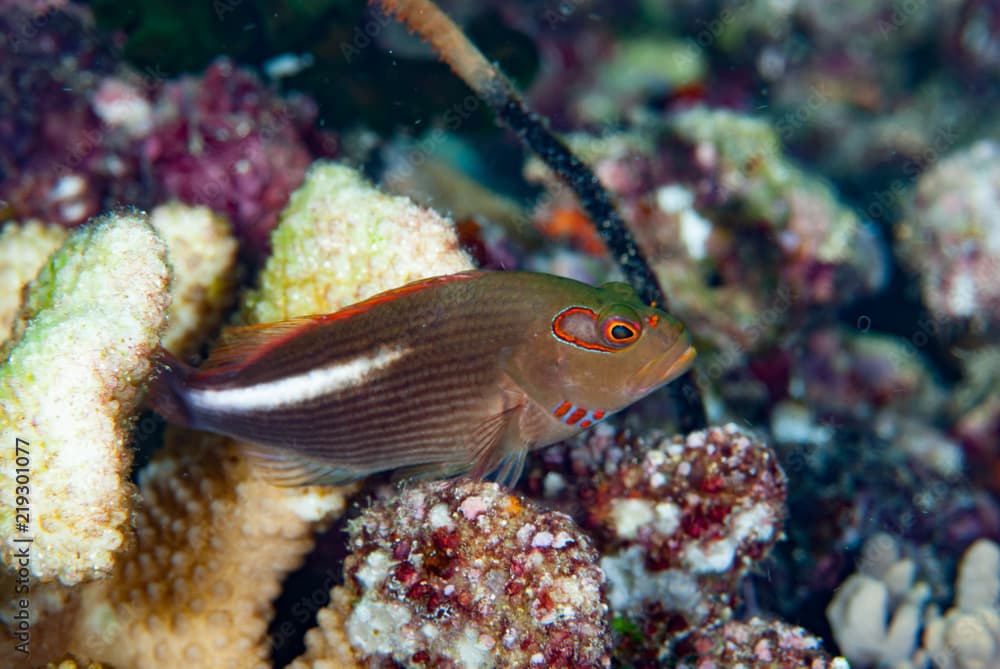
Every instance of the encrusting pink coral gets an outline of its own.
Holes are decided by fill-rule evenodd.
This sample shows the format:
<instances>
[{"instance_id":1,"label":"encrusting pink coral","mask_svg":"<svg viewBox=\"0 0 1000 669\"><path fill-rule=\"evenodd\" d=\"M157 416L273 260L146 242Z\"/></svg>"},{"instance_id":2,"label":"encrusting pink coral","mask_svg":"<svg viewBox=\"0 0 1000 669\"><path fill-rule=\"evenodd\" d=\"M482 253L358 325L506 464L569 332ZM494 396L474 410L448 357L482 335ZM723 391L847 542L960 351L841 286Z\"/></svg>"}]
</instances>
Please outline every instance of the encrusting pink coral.
<instances>
[{"instance_id":1,"label":"encrusting pink coral","mask_svg":"<svg viewBox=\"0 0 1000 669\"><path fill-rule=\"evenodd\" d=\"M568 509L591 534L602 557L600 563L608 578L608 599L616 624L615 656L622 661L633 663L655 662L659 650L694 630L731 617L739 582L749 569L765 557L779 538L784 517L785 477L772 450L732 424L669 438L656 431L636 437L601 426L570 453L576 476L589 470L594 474L565 493L559 489L570 484L554 471L546 476L546 493L554 498L580 500Z\"/></svg>"},{"instance_id":2,"label":"encrusting pink coral","mask_svg":"<svg viewBox=\"0 0 1000 669\"><path fill-rule=\"evenodd\" d=\"M495 484L463 480L417 485L364 511L349 527L351 553L345 562L345 585L333 589L332 615L319 617L325 633L308 637L309 651L293 668L316 667L317 647L338 631L325 629L343 621L347 639L364 665L484 669L488 667L609 667L610 635L603 593L604 578L589 541L567 515L542 509L506 492Z\"/></svg>"},{"instance_id":3,"label":"encrusting pink coral","mask_svg":"<svg viewBox=\"0 0 1000 669\"><path fill-rule=\"evenodd\" d=\"M759 618L753 618L745 622L731 621L715 625L697 632L686 640L687 656L691 659L685 659L681 653L676 653L680 662L674 665L679 669L722 669L731 667L745 669L850 669L847 661L840 657L834 658L822 650L820 640L799 627L779 621L769 621Z\"/></svg>"}]
</instances>

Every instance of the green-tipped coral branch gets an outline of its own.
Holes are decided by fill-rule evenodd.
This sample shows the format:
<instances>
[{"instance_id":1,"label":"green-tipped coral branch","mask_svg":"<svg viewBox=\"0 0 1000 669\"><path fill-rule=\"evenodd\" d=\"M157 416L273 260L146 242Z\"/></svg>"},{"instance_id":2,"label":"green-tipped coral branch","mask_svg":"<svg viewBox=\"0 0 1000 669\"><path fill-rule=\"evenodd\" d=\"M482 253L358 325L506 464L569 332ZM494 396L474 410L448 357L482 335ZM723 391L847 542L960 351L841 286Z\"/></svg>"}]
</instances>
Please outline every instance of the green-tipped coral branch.
<instances>
[{"instance_id":1,"label":"green-tipped coral branch","mask_svg":"<svg viewBox=\"0 0 1000 669\"><path fill-rule=\"evenodd\" d=\"M502 123L515 132L521 141L544 161L574 192L629 282L645 302L667 307L667 300L655 274L645 260L611 198L591 169L574 154L563 141L548 130L543 118L529 109L510 81L473 45L459 28L430 0L370 0L371 4L396 17L428 42L443 61L482 99L489 105ZM687 374L670 387L683 432L706 427L706 418L700 392L691 374Z\"/></svg>"}]
</instances>

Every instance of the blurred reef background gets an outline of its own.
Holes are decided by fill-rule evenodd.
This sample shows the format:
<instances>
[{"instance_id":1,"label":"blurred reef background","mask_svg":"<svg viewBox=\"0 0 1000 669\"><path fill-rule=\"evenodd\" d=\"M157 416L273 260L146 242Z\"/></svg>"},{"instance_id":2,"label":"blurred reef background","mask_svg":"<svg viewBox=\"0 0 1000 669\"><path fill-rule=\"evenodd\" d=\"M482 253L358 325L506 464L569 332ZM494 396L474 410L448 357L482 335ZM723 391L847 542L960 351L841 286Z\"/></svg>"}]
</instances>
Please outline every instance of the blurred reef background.
<instances>
[{"instance_id":1,"label":"blurred reef background","mask_svg":"<svg viewBox=\"0 0 1000 669\"><path fill-rule=\"evenodd\" d=\"M142 406L156 344L197 361L226 325L263 323L337 309L410 280L474 267L544 271L597 283L621 277L572 193L495 122L488 109L418 38L362 1L138 1L0 0L0 313L1 339L0 563L2 666L211 667L892 667L896 669L987 669L1000 666L1000 160L1000 4L990 0L633 0L439 2L608 187L700 353L695 367L712 427L675 437L676 414L662 391L573 441L533 453L515 491L473 481L395 486L387 476L340 488L276 488L259 479L231 440L168 427ZM30 443L30 494L18 491L16 438ZM19 537L33 539L29 564L18 563ZM27 500L32 513L25 529L15 519Z\"/></svg>"}]
</instances>

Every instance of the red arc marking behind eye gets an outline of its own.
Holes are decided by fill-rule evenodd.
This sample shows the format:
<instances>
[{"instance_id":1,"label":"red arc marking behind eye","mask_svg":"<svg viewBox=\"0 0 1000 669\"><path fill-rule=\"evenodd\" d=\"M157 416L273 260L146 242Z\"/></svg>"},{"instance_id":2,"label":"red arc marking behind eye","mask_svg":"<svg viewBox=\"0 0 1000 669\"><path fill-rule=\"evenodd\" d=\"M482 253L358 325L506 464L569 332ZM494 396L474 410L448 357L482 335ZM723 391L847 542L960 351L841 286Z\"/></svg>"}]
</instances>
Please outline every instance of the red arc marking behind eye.
<instances>
[{"instance_id":1,"label":"red arc marking behind eye","mask_svg":"<svg viewBox=\"0 0 1000 669\"><path fill-rule=\"evenodd\" d=\"M584 349L606 352L614 352L618 349L611 348L598 343L585 341L577 337L563 327L563 320L568 317L574 314L583 314L597 322L597 316L595 312L590 309L583 307L571 307L561 312L553 319L552 326L552 332L555 337L568 343Z\"/></svg>"}]
</instances>

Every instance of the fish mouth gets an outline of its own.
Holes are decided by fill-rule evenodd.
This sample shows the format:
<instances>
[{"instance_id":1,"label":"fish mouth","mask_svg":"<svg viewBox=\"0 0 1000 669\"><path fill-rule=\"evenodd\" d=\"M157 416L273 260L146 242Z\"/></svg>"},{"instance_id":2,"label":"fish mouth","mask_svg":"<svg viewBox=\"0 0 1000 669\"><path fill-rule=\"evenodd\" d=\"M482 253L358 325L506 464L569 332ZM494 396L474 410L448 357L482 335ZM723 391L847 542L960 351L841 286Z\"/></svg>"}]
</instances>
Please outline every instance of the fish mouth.
<instances>
[{"instance_id":1,"label":"fish mouth","mask_svg":"<svg viewBox=\"0 0 1000 669\"><path fill-rule=\"evenodd\" d=\"M634 390L640 396L647 394L653 390L675 379L689 370L696 356L696 350L685 336L661 355L646 363L636 374L634 378Z\"/></svg>"}]
</instances>

